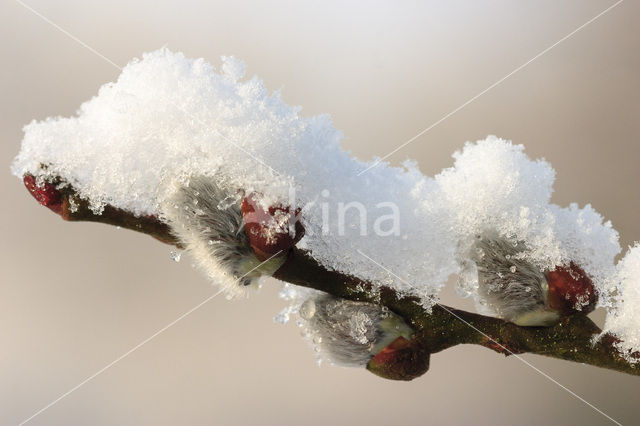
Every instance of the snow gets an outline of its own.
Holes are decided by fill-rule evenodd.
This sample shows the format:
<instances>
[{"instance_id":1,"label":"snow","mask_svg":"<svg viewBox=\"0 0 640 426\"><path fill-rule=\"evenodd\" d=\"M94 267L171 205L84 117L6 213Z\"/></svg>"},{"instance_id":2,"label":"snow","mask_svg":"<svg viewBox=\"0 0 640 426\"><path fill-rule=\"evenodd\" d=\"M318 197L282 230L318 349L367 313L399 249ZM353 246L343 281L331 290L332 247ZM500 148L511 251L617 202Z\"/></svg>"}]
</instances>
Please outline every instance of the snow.
<instances>
[{"instance_id":1,"label":"snow","mask_svg":"<svg viewBox=\"0 0 640 426\"><path fill-rule=\"evenodd\" d=\"M95 97L81 105L76 116L69 118L50 118L27 125L21 151L13 164L13 172L18 176L29 173L46 178L58 176L75 187L98 213L106 203L142 215L162 215L160 208L177 181L187 181L191 175L224 176L223 189L240 189L261 194L264 207L280 203L303 208L306 236L299 244L309 250L320 262L328 267L423 296L437 293L450 273L452 244L442 246L436 251L421 256L426 244L445 241L445 233L415 211L415 199L407 196L426 197L434 181L423 176L412 162L398 168L380 165L358 177L370 164L354 158L340 146L341 133L334 128L328 116L302 117L299 108L286 105L277 92L270 94L257 77L242 80L244 65L231 57L223 58L222 73L202 59L187 59L181 54L161 49L129 63L115 83L106 83ZM358 250L379 261L394 274L373 266ZM421 285L418 290L395 278L393 274ZM394 212L398 213L397 222L390 219Z\"/></svg>"},{"instance_id":2,"label":"snow","mask_svg":"<svg viewBox=\"0 0 640 426\"><path fill-rule=\"evenodd\" d=\"M622 340L616 345L631 363L640 361L637 357L629 356L634 352L640 351L640 246L637 242L634 246L630 247L622 260L618 263L616 272L611 281L611 289L615 291L612 306L608 313L602 333L610 333Z\"/></svg>"},{"instance_id":3,"label":"snow","mask_svg":"<svg viewBox=\"0 0 640 426\"><path fill-rule=\"evenodd\" d=\"M614 270L614 258L620 251L617 232L590 205L580 208L574 203L565 209L550 202L556 173L549 163L542 159L532 160L525 155L523 147L490 135L486 140L475 143L467 143L462 151L454 153L454 166L444 170L434 178L438 188L430 198L422 199L421 210L441 227L450 230L449 238L457 243L455 257L458 261L458 294L477 297L477 273L470 253L478 236L489 234L502 238L516 246L523 242L527 249L518 255L521 259L538 267L543 271L550 270L573 261L580 265L593 280L595 285L602 293L601 303L606 304L608 300L605 290L607 279Z\"/></svg>"},{"instance_id":4,"label":"snow","mask_svg":"<svg viewBox=\"0 0 640 426\"><path fill-rule=\"evenodd\" d=\"M454 164L433 178L424 176L413 161L394 168L383 162L360 174L376 162L359 161L340 146L342 136L326 115L304 117L300 107L286 105L278 92L269 92L258 77L245 78L245 65L232 57L222 57L221 72L203 59L189 59L163 48L128 63L116 82L103 85L96 96L81 105L76 116L49 118L27 124L21 150L11 169L20 178L27 172L42 178L59 177L75 187L97 213L107 204L139 214L163 216L162 205L179 186L193 176L216 177L218 185L231 194L254 193L264 207L280 204L302 209L305 236L298 244L328 268L361 277L377 286L390 286L400 292L419 296L427 309L437 302L437 294L452 274L459 274L458 293L477 298L477 274L469 252L476 237L489 231L513 243L527 246L521 257L544 270L574 261L590 275L601 295L600 304L606 307L615 306L615 315L608 320L612 331L630 337L622 323L638 324L638 318L619 304L620 296L610 277L620 276L620 295L635 301L639 284L630 277L638 274L636 248L615 272L614 258L620 251L617 232L590 205L562 207L550 203L556 173L545 159L533 160L524 153L524 147L493 136L470 144L454 154ZM284 323L299 307L286 309L278 319Z\"/></svg>"}]
</instances>

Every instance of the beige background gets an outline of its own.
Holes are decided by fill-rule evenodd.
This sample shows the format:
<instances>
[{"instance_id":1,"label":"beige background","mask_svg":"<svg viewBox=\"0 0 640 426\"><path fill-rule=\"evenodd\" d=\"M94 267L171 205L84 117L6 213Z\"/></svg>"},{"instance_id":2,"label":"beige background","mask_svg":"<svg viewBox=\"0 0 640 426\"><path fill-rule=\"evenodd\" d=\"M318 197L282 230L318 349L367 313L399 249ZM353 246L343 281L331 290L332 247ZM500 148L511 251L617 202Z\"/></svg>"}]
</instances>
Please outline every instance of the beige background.
<instances>
[{"instance_id":1,"label":"beige background","mask_svg":"<svg viewBox=\"0 0 640 426\"><path fill-rule=\"evenodd\" d=\"M260 74L270 89L282 88L285 101L304 106L306 114L329 112L345 136L345 146L364 159L388 152L614 3L610 1L450 1L417 3L385 2L285 2L267 3L176 1L106 2L26 0L31 6L118 64L163 45L217 63L220 54L233 54L247 61L249 74ZM214 289L186 258L178 264L169 260L169 248L145 236L94 224L67 224L36 204L7 169L22 140L21 127L32 119L71 114L103 84L118 77L115 68L20 5L10 0L0 5L1 172L3 201L0 222L0 425L15 425L213 293ZM432 357L432 371L412 383L386 382L362 371L317 365L294 325L278 326L270 319L282 306L273 285L248 300L231 302L217 298L33 420L32 425L382 424L607 424L607 419L515 358L506 359L479 347L458 347ZM531 156L548 158L558 172L554 201L561 204L590 202L620 230L623 246L640 239L638 143L640 128L640 6L629 0L573 36L390 158L395 163L412 156L429 175L451 164L450 154L465 142L494 134L525 144ZM526 354L524 358L623 424L638 424L640 378ZM442 297L447 304L469 306L449 291Z\"/></svg>"}]
</instances>

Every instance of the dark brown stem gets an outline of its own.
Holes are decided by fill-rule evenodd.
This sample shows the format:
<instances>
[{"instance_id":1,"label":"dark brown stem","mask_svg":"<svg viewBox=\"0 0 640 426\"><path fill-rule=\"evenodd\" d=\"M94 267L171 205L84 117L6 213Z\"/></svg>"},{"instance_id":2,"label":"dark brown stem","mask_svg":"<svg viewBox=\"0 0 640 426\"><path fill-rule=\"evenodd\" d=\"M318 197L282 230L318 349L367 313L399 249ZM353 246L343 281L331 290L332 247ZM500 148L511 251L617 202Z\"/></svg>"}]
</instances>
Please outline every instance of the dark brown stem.
<instances>
[{"instance_id":1,"label":"dark brown stem","mask_svg":"<svg viewBox=\"0 0 640 426\"><path fill-rule=\"evenodd\" d=\"M583 363L640 376L640 364L629 363L615 347L616 339L606 334L596 342L592 340L602 332L585 314L574 314L552 327L522 327L500 319L463 311L437 304L429 312L422 307L414 297L400 296L393 289L383 288L379 291L371 291L371 285L356 278L333 271L328 271L303 251L294 248L285 264L276 272L275 277L287 282L324 291L335 296L351 300L372 302L385 306L406 319L416 330L415 339L427 348L429 353L435 353L459 344L477 344L506 355L525 353L530 353Z\"/></svg>"},{"instance_id":2,"label":"dark brown stem","mask_svg":"<svg viewBox=\"0 0 640 426\"><path fill-rule=\"evenodd\" d=\"M62 212L60 215L64 220L71 221L85 221L103 223L140 232L151 236L164 243L181 247L178 239L171 234L169 226L161 221L155 216L136 216L126 211L109 205L105 206L101 214L96 214L90 209L87 201L79 198L75 193L71 187L66 187L60 190L62 197Z\"/></svg>"},{"instance_id":3,"label":"dark brown stem","mask_svg":"<svg viewBox=\"0 0 640 426\"><path fill-rule=\"evenodd\" d=\"M525 353L532 353L596 366L640 376L640 364L629 363L615 347L616 339L608 334L594 342L601 331L585 314L574 314L552 327L521 327L503 320L463 311L437 304L429 311L422 307L417 298L400 295L392 289L384 287L376 289L372 284L352 276L329 270L320 264L306 252L293 247L283 266L274 274L275 278L297 285L319 290L344 299L374 303L388 308L404 318L415 330L413 342L421 348L412 352L412 362L421 363L428 369L429 355L460 344L477 344L506 355ZM179 242L171 233L169 227L154 216L139 217L121 209L106 206L102 214L95 214L89 207L87 202L78 198L70 186L59 190L62 196L61 209L59 201L55 208L46 204L30 189L32 193L40 202L60 214L63 219L70 221L89 221L110 224L148 234L163 242L179 246ZM398 370L391 375L371 368L374 373L393 378L409 379L414 377L398 377Z\"/></svg>"}]
</instances>

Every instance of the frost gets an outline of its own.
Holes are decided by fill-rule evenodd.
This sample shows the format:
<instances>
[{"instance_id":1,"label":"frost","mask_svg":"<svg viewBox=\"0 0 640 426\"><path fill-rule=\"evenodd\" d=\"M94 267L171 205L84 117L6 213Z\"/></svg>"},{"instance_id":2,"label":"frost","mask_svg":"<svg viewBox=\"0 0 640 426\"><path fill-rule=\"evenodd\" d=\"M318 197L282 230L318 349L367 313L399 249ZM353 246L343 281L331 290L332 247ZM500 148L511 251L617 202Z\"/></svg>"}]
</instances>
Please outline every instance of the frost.
<instances>
[{"instance_id":1,"label":"frost","mask_svg":"<svg viewBox=\"0 0 640 426\"><path fill-rule=\"evenodd\" d=\"M316 309L315 302L311 299L310 299L306 301L299 307L298 313L302 319L307 320L311 319L315 314Z\"/></svg>"},{"instance_id":2,"label":"frost","mask_svg":"<svg viewBox=\"0 0 640 426\"><path fill-rule=\"evenodd\" d=\"M297 314L303 322L312 318L315 313L315 304L313 301L312 297L322 294L321 292L308 288L295 286L285 282L279 292L279 297L288 302L288 305L274 317L274 322L284 325L289 322L291 315ZM301 325L302 321L298 324Z\"/></svg>"},{"instance_id":3,"label":"frost","mask_svg":"<svg viewBox=\"0 0 640 426\"><path fill-rule=\"evenodd\" d=\"M611 280L611 288L614 292L612 309L609 310L602 333L610 333L622 340L616 345L625 356L632 362L638 362L639 358L629 356L634 352L640 351L640 246L637 242L633 247L630 247L623 259L617 265L616 273Z\"/></svg>"},{"instance_id":4,"label":"frost","mask_svg":"<svg viewBox=\"0 0 640 426\"><path fill-rule=\"evenodd\" d=\"M273 319L275 323L283 325L289 322L291 313L292 313L293 309L291 306L287 306L278 313Z\"/></svg>"},{"instance_id":5,"label":"frost","mask_svg":"<svg viewBox=\"0 0 640 426\"><path fill-rule=\"evenodd\" d=\"M349 318L349 335L357 342L361 344L365 344L369 343L369 339L367 335L369 331L373 324L372 320L364 311L359 311Z\"/></svg>"}]
</instances>

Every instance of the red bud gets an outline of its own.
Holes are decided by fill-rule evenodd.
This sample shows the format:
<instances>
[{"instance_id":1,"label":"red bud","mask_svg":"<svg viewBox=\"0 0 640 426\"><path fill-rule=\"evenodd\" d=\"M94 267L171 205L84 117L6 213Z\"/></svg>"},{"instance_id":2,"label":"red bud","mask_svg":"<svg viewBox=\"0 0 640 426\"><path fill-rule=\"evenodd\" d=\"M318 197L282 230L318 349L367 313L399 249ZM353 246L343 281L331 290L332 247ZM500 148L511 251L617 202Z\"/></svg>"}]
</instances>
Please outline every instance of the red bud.
<instances>
[{"instance_id":1,"label":"red bud","mask_svg":"<svg viewBox=\"0 0 640 426\"><path fill-rule=\"evenodd\" d=\"M297 217L300 213L300 209L296 209L295 213L292 214L289 207L274 206L270 207L266 210L257 203L251 194L243 199L241 209L245 224L245 230L251 245L255 252L259 260L263 261L279 252L285 252L294 246L304 235L304 228ZM293 224L293 233L289 231Z\"/></svg>"},{"instance_id":2,"label":"red bud","mask_svg":"<svg viewBox=\"0 0 640 426\"><path fill-rule=\"evenodd\" d=\"M25 175L23 178L24 185L35 199L42 205L49 208L57 214L61 215L63 210L62 203L63 199L62 195L55 185L46 181L39 187L34 176L30 175Z\"/></svg>"},{"instance_id":3,"label":"red bud","mask_svg":"<svg viewBox=\"0 0 640 426\"><path fill-rule=\"evenodd\" d=\"M588 313L594 310L597 300L597 293L591 280L581 268L572 262L567 266L557 267L555 270L546 272L549 288L548 299L548 303L551 308L567 315L577 311Z\"/></svg>"},{"instance_id":4,"label":"red bud","mask_svg":"<svg viewBox=\"0 0 640 426\"><path fill-rule=\"evenodd\" d=\"M371 359L367 365L368 370L381 377L393 380L402 380L409 381L421 376L428 370L430 355L421 345L412 340L400 336Z\"/></svg>"}]
</instances>

